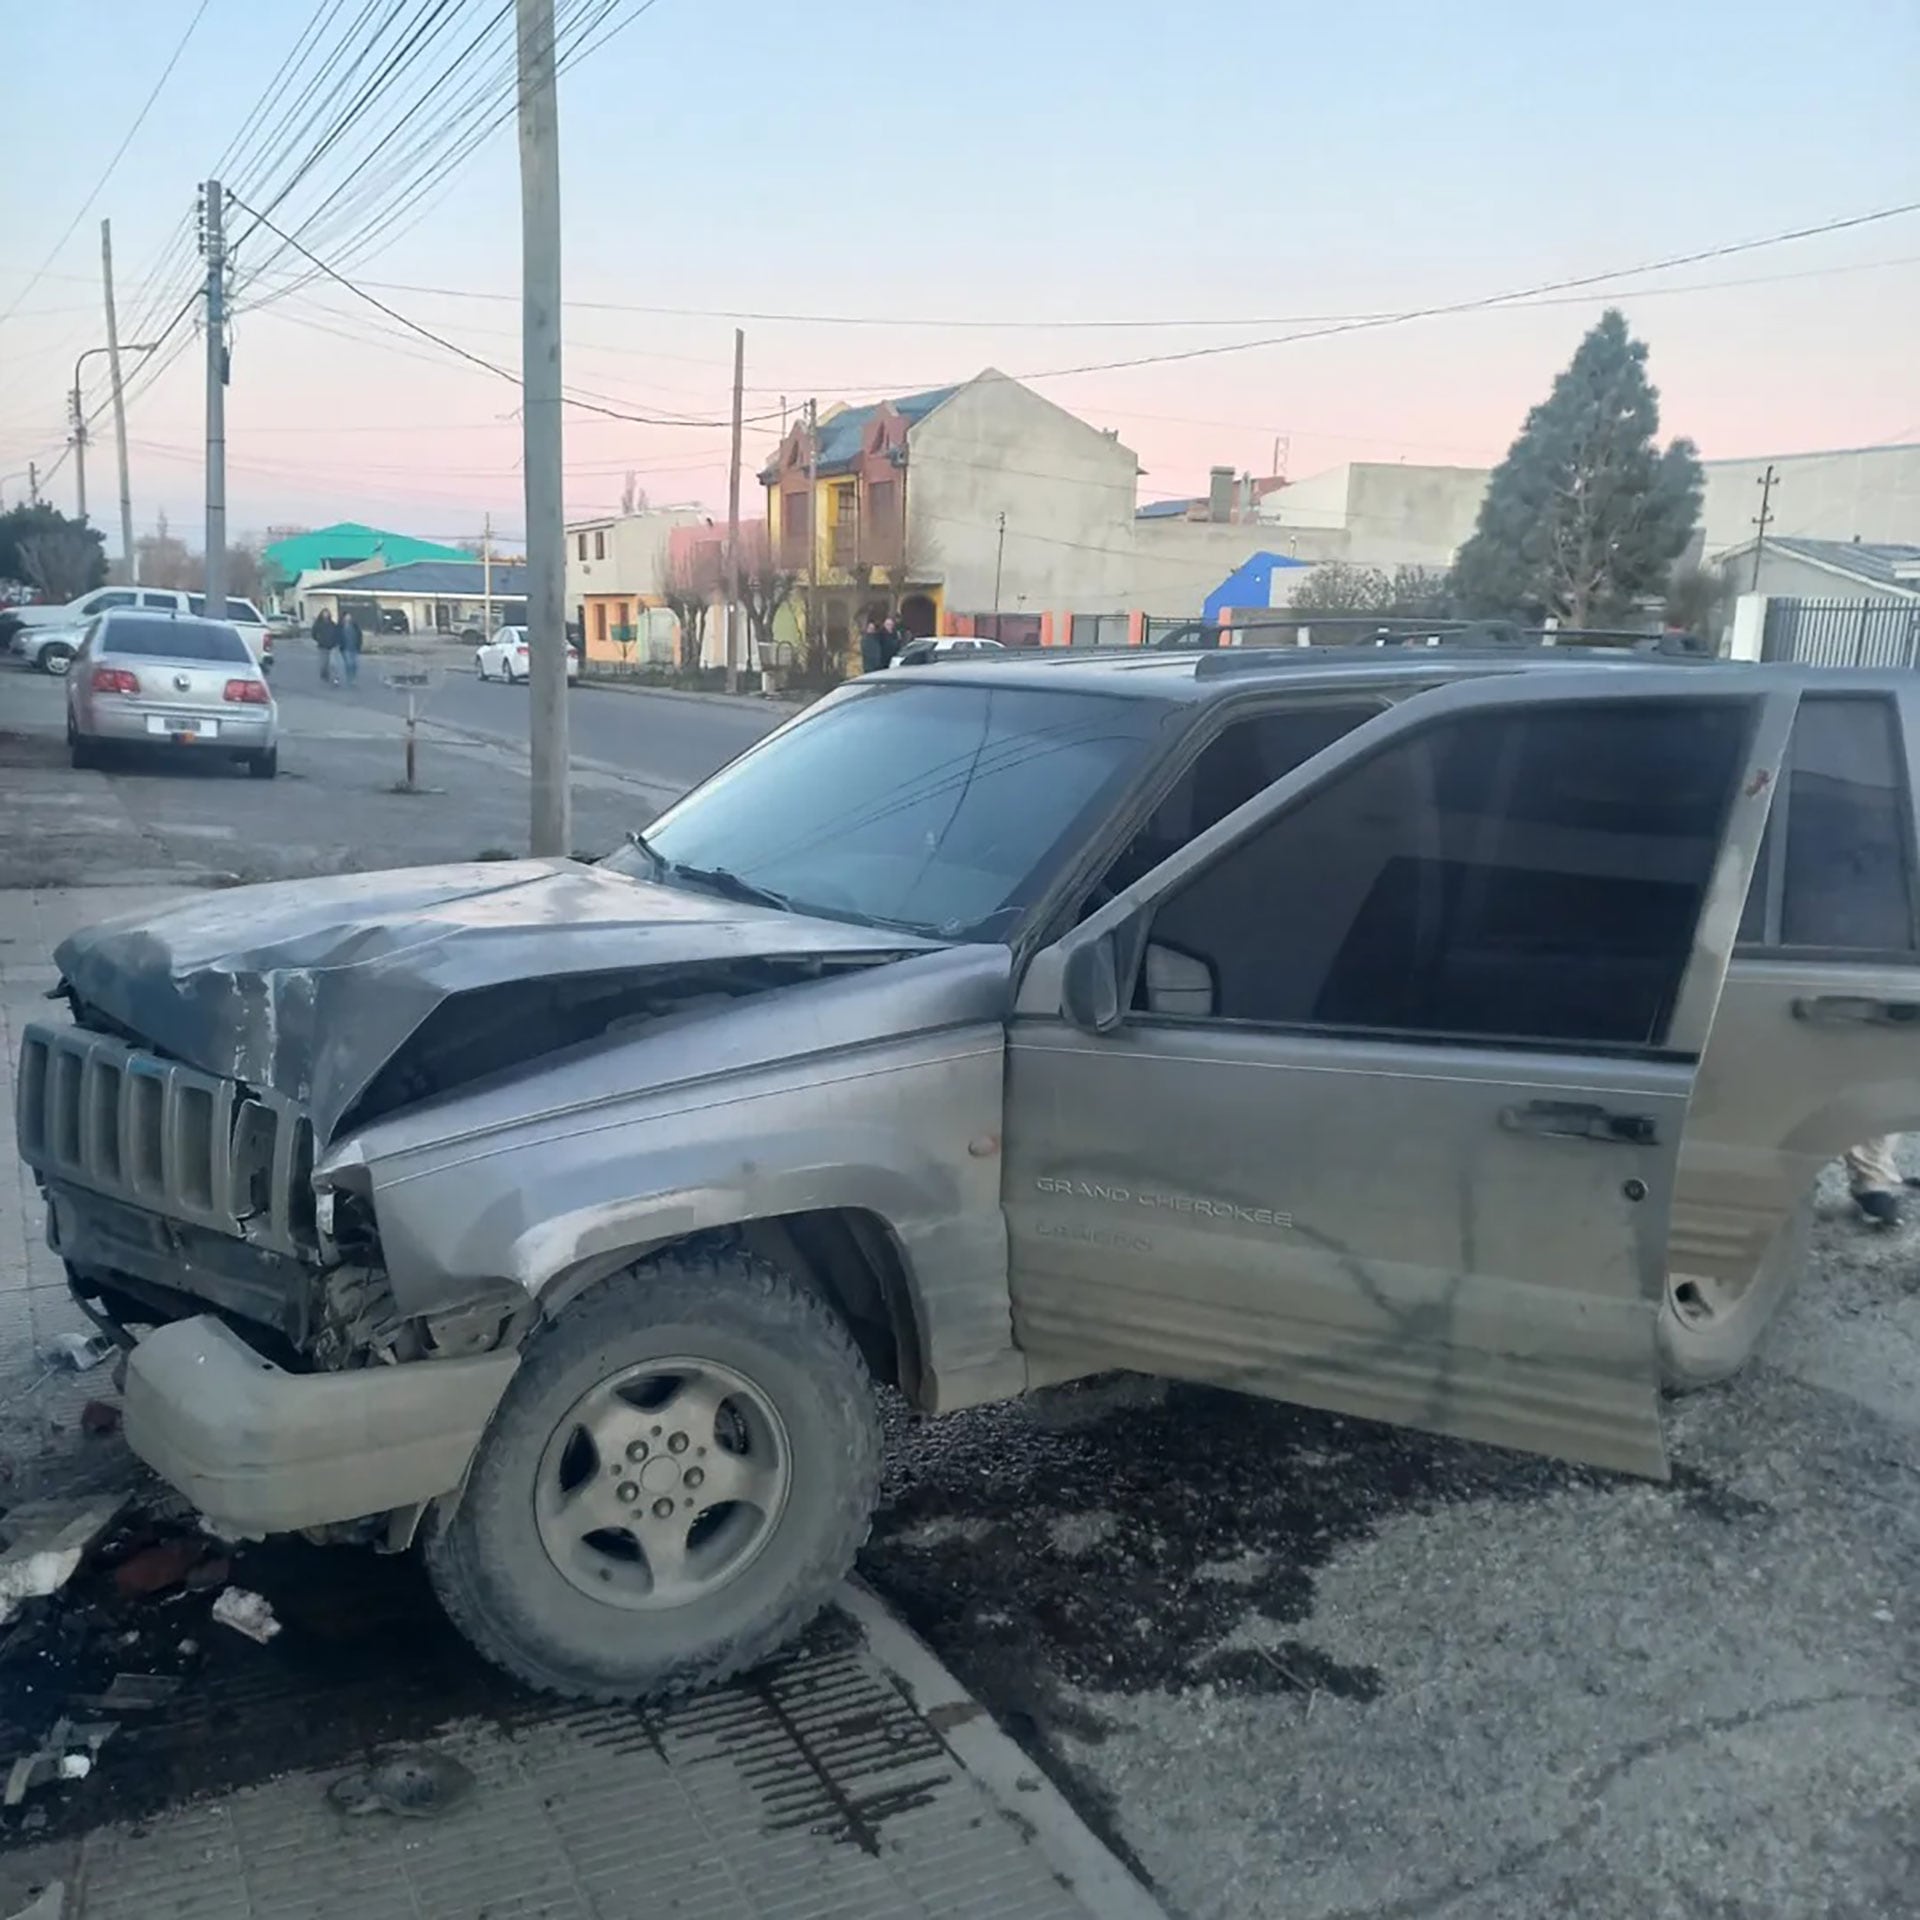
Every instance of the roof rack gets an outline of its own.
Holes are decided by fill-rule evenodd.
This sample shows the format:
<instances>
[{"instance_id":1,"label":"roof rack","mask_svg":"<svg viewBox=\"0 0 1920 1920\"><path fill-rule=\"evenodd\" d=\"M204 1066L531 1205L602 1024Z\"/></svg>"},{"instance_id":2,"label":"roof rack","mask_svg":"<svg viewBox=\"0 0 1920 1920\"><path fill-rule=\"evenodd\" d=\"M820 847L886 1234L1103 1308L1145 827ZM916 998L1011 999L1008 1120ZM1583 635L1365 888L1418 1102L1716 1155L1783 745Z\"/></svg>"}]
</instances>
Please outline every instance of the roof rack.
<instances>
[{"instance_id":1,"label":"roof rack","mask_svg":"<svg viewBox=\"0 0 1920 1920\"><path fill-rule=\"evenodd\" d=\"M1268 644L1197 650L1196 672L1207 677L1273 670L1292 663L1364 660L1382 653L1434 653L1448 657L1509 658L1517 656L1590 665L1597 661L1701 663L1717 659L1713 649L1692 634L1593 634L1585 630L1528 630L1507 622L1476 622L1444 630L1429 628L1401 634L1382 634L1372 640L1296 645Z\"/></svg>"}]
</instances>

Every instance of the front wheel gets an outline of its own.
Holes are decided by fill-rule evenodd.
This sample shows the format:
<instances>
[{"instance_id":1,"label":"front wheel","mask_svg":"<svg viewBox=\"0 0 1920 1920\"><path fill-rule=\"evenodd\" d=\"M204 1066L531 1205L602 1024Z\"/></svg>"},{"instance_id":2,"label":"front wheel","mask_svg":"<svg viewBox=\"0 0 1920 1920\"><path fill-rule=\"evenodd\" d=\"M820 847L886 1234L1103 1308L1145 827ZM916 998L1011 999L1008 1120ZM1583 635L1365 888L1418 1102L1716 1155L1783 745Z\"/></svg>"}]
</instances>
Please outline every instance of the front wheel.
<instances>
[{"instance_id":1,"label":"front wheel","mask_svg":"<svg viewBox=\"0 0 1920 1920\"><path fill-rule=\"evenodd\" d=\"M69 671L74 657L74 648L68 644L55 642L48 645L40 653L38 663L42 670L55 677L65 677Z\"/></svg>"},{"instance_id":2,"label":"front wheel","mask_svg":"<svg viewBox=\"0 0 1920 1920\"><path fill-rule=\"evenodd\" d=\"M594 1287L537 1334L476 1455L465 1490L430 1517L424 1547L429 1576L451 1619L483 1653L524 1682L559 1695L610 1700L672 1693L719 1680L770 1656L826 1604L865 1539L878 1486L880 1439L873 1385L845 1323L823 1301L777 1269L740 1251L681 1251L639 1264Z\"/></svg>"}]
</instances>

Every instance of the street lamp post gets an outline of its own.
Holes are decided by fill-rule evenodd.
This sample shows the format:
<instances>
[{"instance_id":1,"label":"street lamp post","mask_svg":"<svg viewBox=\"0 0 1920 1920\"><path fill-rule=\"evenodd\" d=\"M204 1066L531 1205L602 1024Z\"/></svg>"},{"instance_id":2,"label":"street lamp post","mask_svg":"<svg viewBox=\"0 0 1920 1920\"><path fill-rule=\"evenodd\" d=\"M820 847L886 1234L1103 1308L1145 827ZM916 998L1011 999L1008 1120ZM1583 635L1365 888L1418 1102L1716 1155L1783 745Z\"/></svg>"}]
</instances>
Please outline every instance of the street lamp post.
<instances>
[{"instance_id":1,"label":"street lamp post","mask_svg":"<svg viewBox=\"0 0 1920 1920\"><path fill-rule=\"evenodd\" d=\"M82 396L82 368L88 358L110 354L113 348L103 345L85 350L76 358L72 385L69 395L72 430L72 444L75 456L77 511L79 520L84 524L88 516L86 489L85 452L87 441L87 425ZM132 354L147 354L156 350L155 344L135 344L123 349Z\"/></svg>"}]
</instances>

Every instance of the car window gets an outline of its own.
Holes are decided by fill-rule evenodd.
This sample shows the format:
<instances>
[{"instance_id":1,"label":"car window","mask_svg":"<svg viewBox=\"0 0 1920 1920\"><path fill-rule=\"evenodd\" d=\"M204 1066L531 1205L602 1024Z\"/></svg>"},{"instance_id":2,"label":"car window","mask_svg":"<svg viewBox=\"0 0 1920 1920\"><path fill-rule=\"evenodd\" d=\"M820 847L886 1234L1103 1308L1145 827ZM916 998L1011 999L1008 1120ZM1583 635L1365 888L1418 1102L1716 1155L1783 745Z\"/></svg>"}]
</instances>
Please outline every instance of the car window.
<instances>
[{"instance_id":1,"label":"car window","mask_svg":"<svg viewBox=\"0 0 1920 1920\"><path fill-rule=\"evenodd\" d=\"M1819 696L1803 698L1795 723L1782 791L1776 800L1745 905L1740 942L1857 951L1906 952L1915 948L1911 850L1908 846L1906 780L1893 703L1883 696ZM1776 923L1767 929L1770 900Z\"/></svg>"},{"instance_id":2,"label":"car window","mask_svg":"<svg viewBox=\"0 0 1920 1920\"><path fill-rule=\"evenodd\" d=\"M178 605L178 596L172 592L153 591L139 594L139 604L144 608L174 611ZM188 596L188 604L193 613L200 614L204 608L204 602L200 596ZM128 596L128 604L132 602L132 596Z\"/></svg>"},{"instance_id":3,"label":"car window","mask_svg":"<svg viewBox=\"0 0 1920 1920\"><path fill-rule=\"evenodd\" d=\"M683 800L647 829L647 840L663 858L695 868L722 868L803 908L856 920L909 925L946 938L1003 939L1143 763L1164 711L1154 700L1105 695L967 686L934 678L876 676L869 691L839 698L764 742ZM629 870L646 872L644 856L635 854Z\"/></svg>"},{"instance_id":4,"label":"car window","mask_svg":"<svg viewBox=\"0 0 1920 1920\"><path fill-rule=\"evenodd\" d=\"M99 613L115 607L130 606L134 604L135 596L133 592L124 590L110 590L99 593L80 603L81 609L89 613Z\"/></svg>"},{"instance_id":5,"label":"car window","mask_svg":"<svg viewBox=\"0 0 1920 1920\"><path fill-rule=\"evenodd\" d=\"M1260 792L1380 712L1377 704L1320 702L1293 709L1256 714L1230 723L1208 744L1113 863L1087 903L1090 908L1130 886L1179 849Z\"/></svg>"},{"instance_id":6,"label":"car window","mask_svg":"<svg viewBox=\"0 0 1920 1920\"><path fill-rule=\"evenodd\" d=\"M252 655L236 630L221 623L175 619L161 619L138 614L111 620L101 638L100 651L111 655L209 662L252 662Z\"/></svg>"},{"instance_id":7,"label":"car window","mask_svg":"<svg viewBox=\"0 0 1920 1920\"><path fill-rule=\"evenodd\" d=\"M1444 1038L1657 1046L1680 987L1744 751L1751 711L1744 703L1674 701L1527 706L1437 720L1336 775L1208 866L1155 914L1152 939L1205 962L1213 974L1215 1018Z\"/></svg>"}]
</instances>

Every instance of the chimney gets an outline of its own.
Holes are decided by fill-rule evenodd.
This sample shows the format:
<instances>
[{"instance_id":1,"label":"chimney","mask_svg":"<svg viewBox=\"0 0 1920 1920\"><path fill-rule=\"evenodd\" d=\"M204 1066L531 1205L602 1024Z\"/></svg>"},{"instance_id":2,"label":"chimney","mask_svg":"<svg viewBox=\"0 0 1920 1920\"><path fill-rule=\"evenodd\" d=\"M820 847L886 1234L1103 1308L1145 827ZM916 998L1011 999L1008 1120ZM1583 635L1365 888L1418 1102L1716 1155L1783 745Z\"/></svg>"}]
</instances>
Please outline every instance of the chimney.
<instances>
[{"instance_id":1,"label":"chimney","mask_svg":"<svg viewBox=\"0 0 1920 1920\"><path fill-rule=\"evenodd\" d=\"M1231 466L1215 466L1209 469L1208 520L1213 523L1226 523L1231 520L1234 488L1234 472Z\"/></svg>"}]
</instances>

